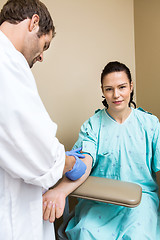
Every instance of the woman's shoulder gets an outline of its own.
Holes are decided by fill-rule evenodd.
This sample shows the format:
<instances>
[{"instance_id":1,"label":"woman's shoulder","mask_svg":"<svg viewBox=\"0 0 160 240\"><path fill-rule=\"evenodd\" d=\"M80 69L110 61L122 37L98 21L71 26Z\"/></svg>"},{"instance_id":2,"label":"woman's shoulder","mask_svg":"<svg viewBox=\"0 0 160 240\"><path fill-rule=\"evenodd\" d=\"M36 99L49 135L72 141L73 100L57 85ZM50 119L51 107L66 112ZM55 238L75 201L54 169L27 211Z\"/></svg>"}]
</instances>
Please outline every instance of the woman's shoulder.
<instances>
[{"instance_id":1,"label":"woman's shoulder","mask_svg":"<svg viewBox=\"0 0 160 240\"><path fill-rule=\"evenodd\" d=\"M95 122L100 122L102 118L103 114L105 110L106 109L99 109L95 110L95 111L94 115L89 118L90 121Z\"/></svg>"},{"instance_id":2,"label":"woman's shoulder","mask_svg":"<svg viewBox=\"0 0 160 240\"><path fill-rule=\"evenodd\" d=\"M92 115L89 119L85 121L83 125L89 125L93 128L96 128L100 125L104 110L105 109L99 109L95 111L94 115Z\"/></svg>"},{"instance_id":3,"label":"woman's shoulder","mask_svg":"<svg viewBox=\"0 0 160 240\"><path fill-rule=\"evenodd\" d=\"M141 121L139 122L146 124L144 125L152 124L150 125L156 124L160 121L159 120L156 116L151 113L146 111L142 108L138 108L134 109L135 116Z\"/></svg>"}]
</instances>

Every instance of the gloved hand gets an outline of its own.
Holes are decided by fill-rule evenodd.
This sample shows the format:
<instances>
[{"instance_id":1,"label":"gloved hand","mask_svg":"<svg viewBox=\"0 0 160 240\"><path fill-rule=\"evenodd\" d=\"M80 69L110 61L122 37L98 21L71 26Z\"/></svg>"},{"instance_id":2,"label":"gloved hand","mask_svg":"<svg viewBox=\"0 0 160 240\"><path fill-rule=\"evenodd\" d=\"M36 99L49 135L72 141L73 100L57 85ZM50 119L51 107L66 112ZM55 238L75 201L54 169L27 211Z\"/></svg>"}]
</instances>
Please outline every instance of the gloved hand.
<instances>
[{"instance_id":1,"label":"gloved hand","mask_svg":"<svg viewBox=\"0 0 160 240\"><path fill-rule=\"evenodd\" d=\"M65 173L65 176L69 179L73 181L77 180L78 179L83 175L84 175L85 172L87 167L86 168L86 164L75 155L74 156L76 159L76 163L74 164L73 169Z\"/></svg>"},{"instance_id":2,"label":"gloved hand","mask_svg":"<svg viewBox=\"0 0 160 240\"><path fill-rule=\"evenodd\" d=\"M79 152L83 149L82 148L78 148L70 151L66 151L66 155L68 156L72 156L81 158L85 158L85 156L81 153Z\"/></svg>"}]
</instances>

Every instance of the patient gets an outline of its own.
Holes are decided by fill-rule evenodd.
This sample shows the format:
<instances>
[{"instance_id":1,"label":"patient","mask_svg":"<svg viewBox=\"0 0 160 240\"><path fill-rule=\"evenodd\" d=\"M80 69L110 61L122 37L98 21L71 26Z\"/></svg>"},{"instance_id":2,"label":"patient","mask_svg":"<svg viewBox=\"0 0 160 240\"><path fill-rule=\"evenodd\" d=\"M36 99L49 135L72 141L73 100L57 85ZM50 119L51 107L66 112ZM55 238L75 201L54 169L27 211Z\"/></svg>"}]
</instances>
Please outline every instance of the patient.
<instances>
[{"instance_id":1,"label":"patient","mask_svg":"<svg viewBox=\"0 0 160 240\"><path fill-rule=\"evenodd\" d=\"M58 186L44 194L43 199L44 205L43 212L45 220L49 219L51 222L62 215L64 209L65 197L82 183L89 175L126 181L139 184L142 188L142 200L139 206L135 208L130 208L103 203L82 199L80 199L75 210L75 217L72 218L67 227L66 232L68 239L77 240L122 240L148 240L157 240L158 212L159 200L155 172L160 171L160 125L157 117L140 109L131 108L131 105L136 106L133 100L133 83L131 77L130 70L124 64L117 62L110 62L104 68L101 75L101 85L104 98L103 103L105 108L98 111L82 125L78 140L74 146L74 148L82 147L85 157L84 161L87 166L87 170L84 176L76 181L72 182L65 177ZM55 205L51 208L52 202Z\"/></svg>"}]
</instances>

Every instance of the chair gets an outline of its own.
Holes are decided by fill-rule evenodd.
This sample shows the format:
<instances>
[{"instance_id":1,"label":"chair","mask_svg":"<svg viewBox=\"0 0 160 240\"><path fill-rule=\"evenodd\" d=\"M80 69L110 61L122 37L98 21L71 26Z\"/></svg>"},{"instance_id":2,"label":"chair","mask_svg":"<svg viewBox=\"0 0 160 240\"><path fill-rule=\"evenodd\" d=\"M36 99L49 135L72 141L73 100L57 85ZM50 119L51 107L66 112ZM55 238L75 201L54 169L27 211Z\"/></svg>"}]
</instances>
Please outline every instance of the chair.
<instances>
[{"instance_id":1,"label":"chair","mask_svg":"<svg viewBox=\"0 0 160 240\"><path fill-rule=\"evenodd\" d=\"M124 181L110 179L91 176L89 176L86 181L73 192L69 196L87 199L95 201L99 201L107 203L129 207L133 208L139 205L141 200L142 193L142 189L138 184L127 182L122 182ZM67 197L65 209L63 216L63 224L59 227L58 232L58 240L66 240L68 239L65 233L65 230L67 225L69 221L74 215L74 209L70 214L69 212L69 208L68 199Z\"/></svg>"}]
</instances>

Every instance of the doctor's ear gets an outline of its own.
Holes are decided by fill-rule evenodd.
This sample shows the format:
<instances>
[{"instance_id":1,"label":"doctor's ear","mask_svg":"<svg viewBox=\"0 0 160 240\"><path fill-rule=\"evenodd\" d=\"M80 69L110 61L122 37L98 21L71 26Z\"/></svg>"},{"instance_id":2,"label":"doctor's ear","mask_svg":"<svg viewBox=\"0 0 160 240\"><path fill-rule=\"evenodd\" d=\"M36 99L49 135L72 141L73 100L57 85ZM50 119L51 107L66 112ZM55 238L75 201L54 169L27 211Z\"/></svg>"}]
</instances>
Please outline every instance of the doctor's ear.
<instances>
[{"instance_id":1,"label":"doctor's ear","mask_svg":"<svg viewBox=\"0 0 160 240\"><path fill-rule=\"evenodd\" d=\"M38 33L39 27L39 16L36 14L34 14L31 19L30 21L29 28L30 33L32 31L36 31L36 29Z\"/></svg>"}]
</instances>

